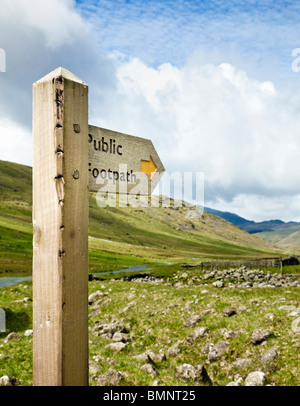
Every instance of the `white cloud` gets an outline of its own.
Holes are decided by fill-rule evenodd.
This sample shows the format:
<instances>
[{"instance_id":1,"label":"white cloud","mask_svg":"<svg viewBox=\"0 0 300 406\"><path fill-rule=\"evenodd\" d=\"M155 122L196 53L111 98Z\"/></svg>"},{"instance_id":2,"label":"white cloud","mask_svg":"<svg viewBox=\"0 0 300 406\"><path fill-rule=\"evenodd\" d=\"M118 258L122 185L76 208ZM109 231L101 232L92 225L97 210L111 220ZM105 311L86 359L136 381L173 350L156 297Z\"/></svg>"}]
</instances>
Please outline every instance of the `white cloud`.
<instances>
[{"instance_id":1,"label":"white cloud","mask_svg":"<svg viewBox=\"0 0 300 406\"><path fill-rule=\"evenodd\" d=\"M6 51L7 68L5 73L0 73L0 159L31 164L31 87L33 82L59 66L64 66L89 84L90 124L151 139L168 171L205 172L205 199L214 207L220 209L227 207L249 219L277 217L291 219L297 217L300 206L298 187L300 180L299 142L298 131L300 124L298 96L285 97L278 82L273 81L282 66L275 65L277 51L282 63L283 50L288 50L284 68L288 76L292 75L290 51L300 44L294 43L295 18L291 21L292 9L278 25L271 12L270 18L251 19L250 14L240 15L234 11L219 14L214 10L195 12L189 8L190 2L183 0L181 9L170 8L173 3L133 1L130 5L122 1L84 2L80 7L72 0L0 0L0 47ZM102 55L102 49L111 52L111 58ZM156 67L157 61L170 61ZM234 56L238 56L239 62L233 63ZM292 93L287 86L286 94ZM201 50L191 54L197 47Z\"/></svg>"},{"instance_id":2,"label":"white cloud","mask_svg":"<svg viewBox=\"0 0 300 406\"><path fill-rule=\"evenodd\" d=\"M81 18L74 8L76 3L75 0L1 0L1 14L0 21L9 22L12 24L20 24L19 28L26 29L26 25L30 29L34 28L45 37L46 45L52 48L72 43L81 37L80 36L89 29L90 25Z\"/></svg>"},{"instance_id":3,"label":"white cloud","mask_svg":"<svg viewBox=\"0 0 300 406\"><path fill-rule=\"evenodd\" d=\"M195 60L180 69L169 64L163 64L156 69L148 66L136 57L128 62L122 62L117 70L118 88L118 95L103 121L109 128L152 139L168 172L180 171L205 172L205 196L212 204L220 201L227 202L234 208L240 209L244 200L244 209L257 218L260 210L264 218L275 215L278 208L278 218L283 211L284 204L297 195L300 182L299 139L300 118L293 106L275 87L271 81L262 82L250 77L246 73L229 64L212 65L196 65ZM290 196L283 199L271 209L271 201L281 196ZM252 209L247 196L257 196L254 200L257 210Z\"/></svg>"},{"instance_id":4,"label":"white cloud","mask_svg":"<svg viewBox=\"0 0 300 406\"><path fill-rule=\"evenodd\" d=\"M20 162L26 165L32 165L32 136L30 132L25 130L20 126L17 125L13 122L7 119L2 119L0 122L0 133L1 141L0 156L0 160L15 162Z\"/></svg>"},{"instance_id":5,"label":"white cloud","mask_svg":"<svg viewBox=\"0 0 300 406\"><path fill-rule=\"evenodd\" d=\"M262 221L274 219L279 219L283 221L295 221L300 222L300 216L299 212L300 204L300 194L296 194L293 196L281 196L275 197L261 196L253 194L240 194L236 196L229 202L221 198L213 201L205 201L205 207L211 207L217 210L226 211L237 214L249 220Z\"/></svg>"}]
</instances>

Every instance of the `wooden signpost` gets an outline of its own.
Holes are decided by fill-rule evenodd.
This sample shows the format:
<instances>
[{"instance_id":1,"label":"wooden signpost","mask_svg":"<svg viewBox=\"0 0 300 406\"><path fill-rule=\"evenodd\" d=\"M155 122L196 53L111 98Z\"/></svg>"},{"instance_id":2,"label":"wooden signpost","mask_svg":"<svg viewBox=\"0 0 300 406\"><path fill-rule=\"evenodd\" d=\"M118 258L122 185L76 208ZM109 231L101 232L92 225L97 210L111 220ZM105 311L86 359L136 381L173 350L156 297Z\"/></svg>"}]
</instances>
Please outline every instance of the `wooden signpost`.
<instances>
[{"instance_id":1,"label":"wooden signpost","mask_svg":"<svg viewBox=\"0 0 300 406\"><path fill-rule=\"evenodd\" d=\"M38 386L88 386L88 191L106 188L108 192L121 193L130 193L136 188L137 193L146 194L151 193L162 175L164 169L151 141L106 130L88 125L88 86L70 72L62 68L58 68L33 85L33 287L33 385ZM145 187L139 174L146 176L149 180L149 186Z\"/></svg>"},{"instance_id":2,"label":"wooden signpost","mask_svg":"<svg viewBox=\"0 0 300 406\"><path fill-rule=\"evenodd\" d=\"M152 193L163 174L165 170L151 140L133 136L89 125L88 139L89 149L89 191L97 191L103 189L107 192L112 193L128 194L132 193L149 196Z\"/></svg>"}]
</instances>

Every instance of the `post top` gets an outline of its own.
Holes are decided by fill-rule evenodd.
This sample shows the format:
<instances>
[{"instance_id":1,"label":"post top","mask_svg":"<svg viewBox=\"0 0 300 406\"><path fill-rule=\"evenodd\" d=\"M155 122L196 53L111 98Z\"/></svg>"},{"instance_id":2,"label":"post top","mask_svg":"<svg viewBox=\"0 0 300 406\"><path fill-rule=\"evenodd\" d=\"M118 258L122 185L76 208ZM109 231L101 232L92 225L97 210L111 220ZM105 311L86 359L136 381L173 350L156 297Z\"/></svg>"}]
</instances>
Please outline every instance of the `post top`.
<instances>
[{"instance_id":1,"label":"post top","mask_svg":"<svg viewBox=\"0 0 300 406\"><path fill-rule=\"evenodd\" d=\"M52 80L53 78L61 76L66 79L76 82L80 83L87 86L87 84L85 83L80 79L72 73L66 69L62 67L58 67L58 68L49 73L43 77L39 80L34 83L34 85L44 82Z\"/></svg>"}]
</instances>

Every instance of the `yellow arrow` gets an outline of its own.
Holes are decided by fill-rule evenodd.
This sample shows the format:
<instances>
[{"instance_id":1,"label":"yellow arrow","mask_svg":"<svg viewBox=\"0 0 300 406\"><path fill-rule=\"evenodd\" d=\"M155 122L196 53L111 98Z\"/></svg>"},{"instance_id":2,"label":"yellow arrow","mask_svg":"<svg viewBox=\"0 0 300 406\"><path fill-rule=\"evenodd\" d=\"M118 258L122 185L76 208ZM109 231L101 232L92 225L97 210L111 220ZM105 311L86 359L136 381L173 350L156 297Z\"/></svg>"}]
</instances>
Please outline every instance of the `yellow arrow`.
<instances>
[{"instance_id":1,"label":"yellow arrow","mask_svg":"<svg viewBox=\"0 0 300 406\"><path fill-rule=\"evenodd\" d=\"M151 156L150 157L150 161L142 160L141 161L141 172L145 173L146 174L150 175L150 180L151 180L154 174L157 170L157 168Z\"/></svg>"}]
</instances>

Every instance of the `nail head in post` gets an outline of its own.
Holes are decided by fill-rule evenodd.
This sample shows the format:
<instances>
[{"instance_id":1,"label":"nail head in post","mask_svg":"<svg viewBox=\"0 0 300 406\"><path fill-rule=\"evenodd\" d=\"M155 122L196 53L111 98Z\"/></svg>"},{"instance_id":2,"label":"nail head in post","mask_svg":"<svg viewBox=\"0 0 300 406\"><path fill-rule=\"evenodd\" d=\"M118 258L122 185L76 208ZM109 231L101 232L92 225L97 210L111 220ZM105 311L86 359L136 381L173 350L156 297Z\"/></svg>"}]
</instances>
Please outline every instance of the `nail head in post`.
<instances>
[{"instance_id":1,"label":"nail head in post","mask_svg":"<svg viewBox=\"0 0 300 406\"><path fill-rule=\"evenodd\" d=\"M76 133L80 133L80 125L78 124L73 124L74 132Z\"/></svg>"},{"instance_id":2,"label":"nail head in post","mask_svg":"<svg viewBox=\"0 0 300 406\"><path fill-rule=\"evenodd\" d=\"M79 179L79 172L76 168L73 172L73 177L75 180Z\"/></svg>"}]
</instances>

